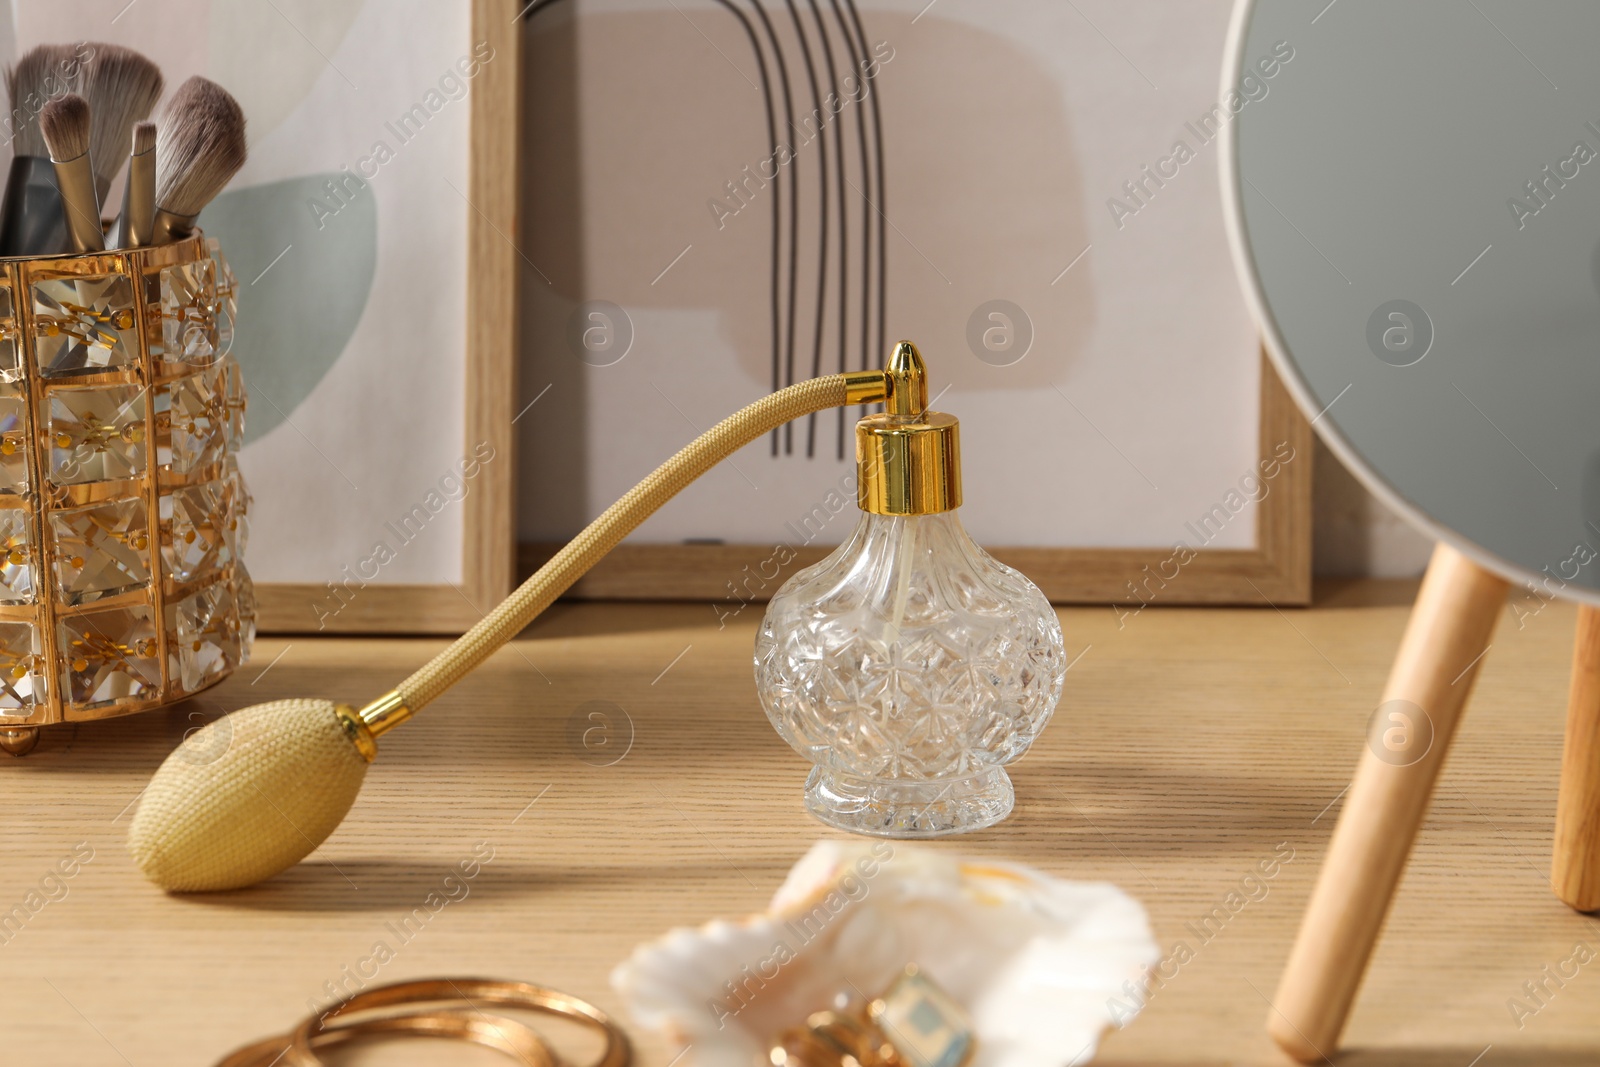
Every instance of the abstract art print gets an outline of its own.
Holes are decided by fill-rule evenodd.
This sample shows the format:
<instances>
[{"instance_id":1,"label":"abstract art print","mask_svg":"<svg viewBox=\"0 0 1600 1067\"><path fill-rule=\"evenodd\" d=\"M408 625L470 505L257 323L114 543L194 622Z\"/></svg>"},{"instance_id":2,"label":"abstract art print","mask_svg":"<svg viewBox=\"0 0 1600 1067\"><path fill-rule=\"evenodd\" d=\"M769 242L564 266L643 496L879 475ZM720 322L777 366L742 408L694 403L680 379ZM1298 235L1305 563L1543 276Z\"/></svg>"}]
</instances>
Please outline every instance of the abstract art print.
<instances>
[{"instance_id":1,"label":"abstract art print","mask_svg":"<svg viewBox=\"0 0 1600 1067\"><path fill-rule=\"evenodd\" d=\"M1218 188L1218 133L1244 109L1273 107L1272 88L1295 76L1294 42L1280 42L1241 85L1219 86L1217 60L1230 4L1031 0L539 0L526 9L523 159L518 531L528 569L694 434L761 394L816 374L879 366L895 340L915 340L928 360L935 406L961 418L967 529L1060 601L1296 603L1309 596L1310 434L1267 367L1230 263ZM729 609L769 596L788 574L843 541L855 522L852 421L862 412L826 412L797 422L745 450L667 505L576 588L587 596L716 598Z\"/></svg>"}]
</instances>

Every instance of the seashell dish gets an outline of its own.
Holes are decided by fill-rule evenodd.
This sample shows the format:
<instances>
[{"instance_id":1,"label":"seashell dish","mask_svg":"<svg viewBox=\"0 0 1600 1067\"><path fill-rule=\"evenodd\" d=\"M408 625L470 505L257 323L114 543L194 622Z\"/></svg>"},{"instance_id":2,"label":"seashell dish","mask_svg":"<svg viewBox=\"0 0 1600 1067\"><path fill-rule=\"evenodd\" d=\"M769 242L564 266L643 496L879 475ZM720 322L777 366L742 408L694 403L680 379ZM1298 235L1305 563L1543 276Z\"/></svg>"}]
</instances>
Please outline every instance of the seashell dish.
<instances>
[{"instance_id":1,"label":"seashell dish","mask_svg":"<svg viewBox=\"0 0 1600 1067\"><path fill-rule=\"evenodd\" d=\"M1058 1067L1090 1061L1107 1026L1127 1024L1130 1003L1143 1004L1148 970L1160 957L1143 906L1113 884L1064 881L1019 864L957 857L949 852L884 840L869 843L826 840L815 845L793 868L765 911L737 921L715 920L697 929L679 928L640 946L611 975L637 1025L663 1035L687 1067L751 1067L764 1062L776 1036L847 994L875 998L909 964L915 964L969 1012L977 1045L969 1067Z\"/></svg>"}]
</instances>

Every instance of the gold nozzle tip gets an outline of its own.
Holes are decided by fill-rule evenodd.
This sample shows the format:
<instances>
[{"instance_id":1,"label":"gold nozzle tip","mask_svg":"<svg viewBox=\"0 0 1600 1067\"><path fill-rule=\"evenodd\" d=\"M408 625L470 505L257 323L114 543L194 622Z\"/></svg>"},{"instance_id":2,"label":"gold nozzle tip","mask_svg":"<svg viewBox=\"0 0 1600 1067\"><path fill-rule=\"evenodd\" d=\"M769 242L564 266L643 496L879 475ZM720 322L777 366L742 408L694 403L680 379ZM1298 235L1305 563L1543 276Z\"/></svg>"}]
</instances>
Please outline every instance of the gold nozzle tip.
<instances>
[{"instance_id":1,"label":"gold nozzle tip","mask_svg":"<svg viewBox=\"0 0 1600 1067\"><path fill-rule=\"evenodd\" d=\"M909 366L921 367L925 366L919 350L914 343L908 340L898 341L892 350L888 366L890 371Z\"/></svg>"},{"instance_id":2,"label":"gold nozzle tip","mask_svg":"<svg viewBox=\"0 0 1600 1067\"><path fill-rule=\"evenodd\" d=\"M927 367L917 347L911 341L903 340L895 345L887 366L888 393L885 412L893 416L916 417L927 411L928 404Z\"/></svg>"}]
</instances>

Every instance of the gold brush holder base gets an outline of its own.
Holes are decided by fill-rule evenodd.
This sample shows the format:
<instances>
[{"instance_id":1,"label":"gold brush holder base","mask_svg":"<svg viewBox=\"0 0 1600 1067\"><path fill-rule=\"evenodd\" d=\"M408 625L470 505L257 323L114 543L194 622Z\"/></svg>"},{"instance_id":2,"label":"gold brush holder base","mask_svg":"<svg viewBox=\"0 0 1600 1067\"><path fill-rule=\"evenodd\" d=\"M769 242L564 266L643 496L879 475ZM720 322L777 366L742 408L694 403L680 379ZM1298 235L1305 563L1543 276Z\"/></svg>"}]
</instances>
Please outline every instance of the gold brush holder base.
<instances>
[{"instance_id":1,"label":"gold brush holder base","mask_svg":"<svg viewBox=\"0 0 1600 1067\"><path fill-rule=\"evenodd\" d=\"M254 589L242 562L250 499L235 460L242 436L245 394L237 363L229 354L238 286L216 244L197 234L175 243L133 250L0 261L0 748L19 756L33 747L43 724L109 718L157 708L206 689L247 660L255 629Z\"/></svg>"}]
</instances>

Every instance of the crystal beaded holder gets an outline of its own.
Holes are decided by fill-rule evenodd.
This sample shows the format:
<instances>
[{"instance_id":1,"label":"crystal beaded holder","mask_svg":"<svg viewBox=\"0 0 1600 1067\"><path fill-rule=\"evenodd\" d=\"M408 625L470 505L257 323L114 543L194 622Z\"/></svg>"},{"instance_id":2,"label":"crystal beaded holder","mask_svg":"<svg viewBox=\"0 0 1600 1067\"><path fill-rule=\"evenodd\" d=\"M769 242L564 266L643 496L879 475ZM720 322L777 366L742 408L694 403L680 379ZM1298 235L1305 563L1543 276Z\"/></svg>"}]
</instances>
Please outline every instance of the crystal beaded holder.
<instances>
[{"instance_id":1,"label":"crystal beaded holder","mask_svg":"<svg viewBox=\"0 0 1600 1067\"><path fill-rule=\"evenodd\" d=\"M41 725L121 716L168 704L217 683L247 659L254 635L256 602L243 561L250 498L237 466L246 395L231 346L238 285L216 243L197 235L172 244L125 251L0 261L0 742L11 751L27 751Z\"/></svg>"}]
</instances>

